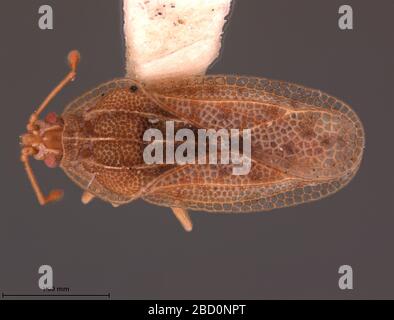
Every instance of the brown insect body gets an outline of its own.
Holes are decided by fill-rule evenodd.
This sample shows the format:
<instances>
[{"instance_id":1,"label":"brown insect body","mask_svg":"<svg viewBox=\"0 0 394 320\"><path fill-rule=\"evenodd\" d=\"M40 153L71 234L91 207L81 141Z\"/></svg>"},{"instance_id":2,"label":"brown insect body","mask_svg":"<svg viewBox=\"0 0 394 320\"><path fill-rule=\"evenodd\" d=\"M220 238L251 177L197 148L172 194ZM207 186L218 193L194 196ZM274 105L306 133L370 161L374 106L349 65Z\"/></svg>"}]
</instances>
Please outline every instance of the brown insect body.
<instances>
[{"instance_id":1,"label":"brown insect body","mask_svg":"<svg viewBox=\"0 0 394 320\"><path fill-rule=\"evenodd\" d=\"M27 161L28 154L42 160L38 145L44 146L45 155L50 155L47 164L59 163L68 176L86 191L82 199L85 204L96 196L117 206L141 198L158 205L171 207L186 229L191 231L191 224L186 209L220 212L241 212L260 211L289 206L322 198L337 191L351 180L360 166L364 145L364 132L360 120L348 105L325 93L286 82L250 77L224 76L200 76L179 80L170 80L148 85L129 79L117 79L100 86L72 102L59 118L48 115L46 121L40 122L36 118L57 91L75 76L75 68L79 55L69 56L72 71L46 100L30 120L27 134L23 137L25 147L22 153L22 160L41 204L59 199L60 195L56 192L44 198ZM245 175L233 175L233 164L145 164L143 157L143 151L147 144L142 138L147 129L155 128L163 130L167 120L174 120L176 128L203 129L251 129L251 171Z\"/></svg>"},{"instance_id":2,"label":"brown insect body","mask_svg":"<svg viewBox=\"0 0 394 320\"><path fill-rule=\"evenodd\" d=\"M282 82L248 77L205 76L166 82L147 87L129 79L114 80L95 89L72 103L62 116L64 122L63 141L64 153L61 166L69 176L83 188L95 195L116 205L129 202L140 197L159 205L209 211L227 211L238 212L257 211L287 206L320 198L334 192L349 181L359 167L364 143L364 136L361 124L354 112L345 104L321 92ZM142 137L145 130L155 127L164 130L164 122L170 119L176 121L180 127L213 129L252 128L252 166L248 175L232 175L232 165L170 164L147 165L142 156L146 144Z\"/></svg>"}]
</instances>

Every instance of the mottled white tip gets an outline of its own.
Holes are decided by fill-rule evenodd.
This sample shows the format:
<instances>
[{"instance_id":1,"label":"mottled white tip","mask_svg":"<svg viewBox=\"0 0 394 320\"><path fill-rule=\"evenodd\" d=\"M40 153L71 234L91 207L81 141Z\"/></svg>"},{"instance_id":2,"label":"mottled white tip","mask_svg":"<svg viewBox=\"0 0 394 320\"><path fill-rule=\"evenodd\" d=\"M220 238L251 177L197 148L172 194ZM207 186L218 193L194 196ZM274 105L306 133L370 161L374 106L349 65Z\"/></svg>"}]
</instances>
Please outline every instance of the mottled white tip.
<instances>
[{"instance_id":1,"label":"mottled white tip","mask_svg":"<svg viewBox=\"0 0 394 320\"><path fill-rule=\"evenodd\" d=\"M134 78L146 81L172 77L184 77L192 75L204 74L209 66L218 56L220 51L223 28L231 6L231 0L124 0L124 28L126 48L126 77Z\"/></svg>"}]
</instances>

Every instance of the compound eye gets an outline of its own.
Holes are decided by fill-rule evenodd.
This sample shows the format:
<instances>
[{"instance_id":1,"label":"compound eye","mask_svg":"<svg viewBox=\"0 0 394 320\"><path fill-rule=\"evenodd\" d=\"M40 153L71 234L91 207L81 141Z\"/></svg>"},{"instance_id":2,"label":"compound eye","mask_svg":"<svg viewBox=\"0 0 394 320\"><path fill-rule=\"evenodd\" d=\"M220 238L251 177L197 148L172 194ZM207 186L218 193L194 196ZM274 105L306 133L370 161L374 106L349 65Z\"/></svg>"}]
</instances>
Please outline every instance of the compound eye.
<instances>
[{"instance_id":1,"label":"compound eye","mask_svg":"<svg viewBox=\"0 0 394 320\"><path fill-rule=\"evenodd\" d=\"M56 168L59 164L59 162L54 154L48 153L50 154L47 154L44 160L44 163L50 168Z\"/></svg>"},{"instance_id":2,"label":"compound eye","mask_svg":"<svg viewBox=\"0 0 394 320\"><path fill-rule=\"evenodd\" d=\"M50 124L56 124L58 121L58 117L55 112L51 112L47 114L45 118L45 121Z\"/></svg>"}]
</instances>

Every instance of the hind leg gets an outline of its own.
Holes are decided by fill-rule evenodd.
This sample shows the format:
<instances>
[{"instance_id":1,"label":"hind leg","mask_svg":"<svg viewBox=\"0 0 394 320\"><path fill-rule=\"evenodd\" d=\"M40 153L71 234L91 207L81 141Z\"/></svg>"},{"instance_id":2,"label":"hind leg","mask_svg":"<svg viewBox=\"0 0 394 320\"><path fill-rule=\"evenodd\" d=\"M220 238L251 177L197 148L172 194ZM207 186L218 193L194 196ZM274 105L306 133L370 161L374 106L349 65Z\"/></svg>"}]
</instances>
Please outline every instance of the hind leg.
<instances>
[{"instance_id":1,"label":"hind leg","mask_svg":"<svg viewBox=\"0 0 394 320\"><path fill-rule=\"evenodd\" d=\"M189 232L192 231L193 225L187 210L182 208L171 208L174 214L185 230Z\"/></svg>"}]
</instances>

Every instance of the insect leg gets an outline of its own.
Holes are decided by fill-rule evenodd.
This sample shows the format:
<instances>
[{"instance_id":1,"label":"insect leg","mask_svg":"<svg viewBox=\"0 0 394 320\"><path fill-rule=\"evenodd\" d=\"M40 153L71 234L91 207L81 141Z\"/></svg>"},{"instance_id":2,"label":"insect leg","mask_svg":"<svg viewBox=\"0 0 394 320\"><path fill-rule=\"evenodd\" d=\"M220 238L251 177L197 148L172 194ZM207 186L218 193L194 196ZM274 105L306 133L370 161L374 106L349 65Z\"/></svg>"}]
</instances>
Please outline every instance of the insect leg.
<instances>
[{"instance_id":1,"label":"insect leg","mask_svg":"<svg viewBox=\"0 0 394 320\"><path fill-rule=\"evenodd\" d=\"M95 196L89 192L88 191L84 191L82 195L82 196L81 200L83 204L87 204L94 199Z\"/></svg>"},{"instance_id":2,"label":"insect leg","mask_svg":"<svg viewBox=\"0 0 394 320\"><path fill-rule=\"evenodd\" d=\"M185 231L189 231L188 232L192 231L193 226L189 215L186 209L180 208L171 208L174 214L182 225L184 227Z\"/></svg>"},{"instance_id":3,"label":"insect leg","mask_svg":"<svg viewBox=\"0 0 394 320\"><path fill-rule=\"evenodd\" d=\"M31 115L27 127L28 131L32 131L34 128L34 124L38 117L42 112L49 104L52 99L66 86L69 82L74 80L76 76L76 70L78 63L80 59L80 55L78 51L74 50L68 54L68 62L71 70L69 72L66 76L50 93L41 104L37 110Z\"/></svg>"},{"instance_id":4,"label":"insect leg","mask_svg":"<svg viewBox=\"0 0 394 320\"><path fill-rule=\"evenodd\" d=\"M53 202L61 199L63 195L63 191L61 190L52 190L47 197L44 196L39 186L31 167L29 161L29 157L34 154L34 149L30 147L26 147L22 149L21 160L23 163L28 177L38 200L41 205L44 205L50 202Z\"/></svg>"}]
</instances>

